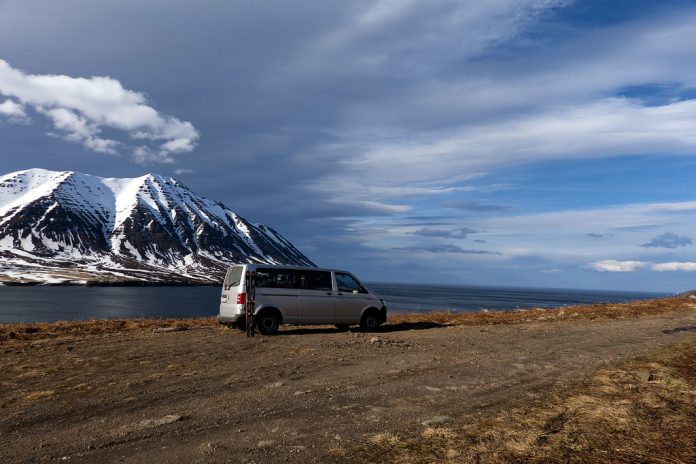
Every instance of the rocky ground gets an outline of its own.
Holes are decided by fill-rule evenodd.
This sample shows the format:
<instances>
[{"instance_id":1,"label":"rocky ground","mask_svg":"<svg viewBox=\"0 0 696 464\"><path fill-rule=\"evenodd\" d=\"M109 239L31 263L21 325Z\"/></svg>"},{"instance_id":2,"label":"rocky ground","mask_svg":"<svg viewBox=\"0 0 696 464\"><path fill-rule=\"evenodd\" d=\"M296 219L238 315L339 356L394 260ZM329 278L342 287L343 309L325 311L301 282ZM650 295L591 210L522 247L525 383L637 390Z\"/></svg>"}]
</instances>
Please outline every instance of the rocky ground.
<instances>
[{"instance_id":1,"label":"rocky ground","mask_svg":"<svg viewBox=\"0 0 696 464\"><path fill-rule=\"evenodd\" d=\"M680 452L667 454L671 462L687 462L695 455L696 405L696 299L673 299L668 310L625 312L616 304L618 317L609 317L607 306L591 317L581 311L528 313L446 321L424 317L394 319L378 333L340 332L330 327L304 328L283 327L278 336L246 338L243 333L207 322L111 323L77 325L0 326L0 462L235 462L258 463L293 462L482 462L591 460L610 462L662 462L661 454L644 455L638 446L625 450L611 441L606 444L579 438L609 417L609 435L624 443L632 433L646 443L677 437L683 445ZM653 410L634 409L639 394L665 400ZM645 416L641 428L629 424ZM605 411L598 416L587 417L588 411Z\"/></svg>"}]
</instances>

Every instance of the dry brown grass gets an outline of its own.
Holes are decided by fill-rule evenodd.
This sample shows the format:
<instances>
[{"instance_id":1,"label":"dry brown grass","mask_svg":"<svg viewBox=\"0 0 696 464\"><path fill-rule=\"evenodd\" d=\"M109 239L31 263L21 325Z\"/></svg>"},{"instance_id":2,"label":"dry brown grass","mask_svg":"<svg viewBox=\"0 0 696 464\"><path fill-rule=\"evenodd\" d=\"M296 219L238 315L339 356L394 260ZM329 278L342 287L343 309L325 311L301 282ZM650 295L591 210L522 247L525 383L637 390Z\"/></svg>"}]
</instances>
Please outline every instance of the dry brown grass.
<instances>
[{"instance_id":1,"label":"dry brown grass","mask_svg":"<svg viewBox=\"0 0 696 464\"><path fill-rule=\"evenodd\" d=\"M660 351L625 364L601 370L581 384L550 398L540 399L533 404L506 410L490 418L463 417L445 429L406 430L398 434L384 434L389 440L371 438L355 449L347 450L337 461L344 462L405 463L466 463L470 462L511 463L692 463L696 462L696 339ZM651 374L650 381L641 376L639 372L648 370Z\"/></svg>"},{"instance_id":2,"label":"dry brown grass","mask_svg":"<svg viewBox=\"0 0 696 464\"><path fill-rule=\"evenodd\" d=\"M504 311L484 311L471 313L443 312L393 314L389 316L389 324L405 324L432 323L446 325L489 325L519 323L554 320L593 319L617 319L660 314L670 312L696 309L696 299L683 296L645 300L614 304L600 304L569 306L560 308L546 309L535 308L526 310Z\"/></svg>"},{"instance_id":3,"label":"dry brown grass","mask_svg":"<svg viewBox=\"0 0 696 464\"><path fill-rule=\"evenodd\" d=\"M483 325L510 324L541 321L590 319L611 319L637 317L691 309L696 309L696 299L681 296L616 304L599 304L579 306L572 306L554 309L536 309L512 311L485 311L473 313L438 312L389 314L388 325L416 325L421 324L444 325ZM11 340L33 340L47 338L95 335L136 330L149 330L159 327L177 327L185 330L189 328L218 326L215 317L198 317L178 319L100 319L81 321L64 321L45 323L0 324L0 342Z\"/></svg>"},{"instance_id":4,"label":"dry brown grass","mask_svg":"<svg viewBox=\"0 0 696 464\"><path fill-rule=\"evenodd\" d=\"M55 392L54 390L46 390L42 391L36 391L26 395L25 400L30 401L38 401L50 398L54 396Z\"/></svg>"},{"instance_id":5,"label":"dry brown grass","mask_svg":"<svg viewBox=\"0 0 696 464\"><path fill-rule=\"evenodd\" d=\"M150 330L161 327L174 327L181 331L192 328L218 325L216 319L212 317L198 317L196 318L174 319L148 319L144 318L134 319L100 319L80 321L63 321L44 323L0 324L0 342L11 340L32 340L45 338L66 337L75 337L89 335L95 335L136 330Z\"/></svg>"}]
</instances>

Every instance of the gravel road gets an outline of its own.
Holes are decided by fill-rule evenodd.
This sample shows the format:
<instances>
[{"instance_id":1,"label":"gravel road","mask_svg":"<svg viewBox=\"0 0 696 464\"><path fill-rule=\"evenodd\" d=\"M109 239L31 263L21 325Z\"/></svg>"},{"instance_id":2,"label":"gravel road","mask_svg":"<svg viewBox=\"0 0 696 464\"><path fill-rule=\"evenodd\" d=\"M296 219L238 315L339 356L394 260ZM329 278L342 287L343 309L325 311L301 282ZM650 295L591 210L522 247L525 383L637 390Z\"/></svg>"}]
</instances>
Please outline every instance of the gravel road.
<instances>
[{"instance_id":1,"label":"gravel road","mask_svg":"<svg viewBox=\"0 0 696 464\"><path fill-rule=\"evenodd\" d=\"M306 329L283 327L278 336L246 338L242 333L218 326L168 333L136 331L84 337L9 341L0 344L0 462L67 462L78 463L113 462L231 462L264 463L286 462L321 463L335 456L334 450L347 448L380 433L423 427L423 421L460 423L562 390L605 364L632 358L653 349L696 336L696 310L614 320L550 321L481 326L437 326L428 323L389 325L377 334L341 332L329 327Z\"/></svg>"}]
</instances>

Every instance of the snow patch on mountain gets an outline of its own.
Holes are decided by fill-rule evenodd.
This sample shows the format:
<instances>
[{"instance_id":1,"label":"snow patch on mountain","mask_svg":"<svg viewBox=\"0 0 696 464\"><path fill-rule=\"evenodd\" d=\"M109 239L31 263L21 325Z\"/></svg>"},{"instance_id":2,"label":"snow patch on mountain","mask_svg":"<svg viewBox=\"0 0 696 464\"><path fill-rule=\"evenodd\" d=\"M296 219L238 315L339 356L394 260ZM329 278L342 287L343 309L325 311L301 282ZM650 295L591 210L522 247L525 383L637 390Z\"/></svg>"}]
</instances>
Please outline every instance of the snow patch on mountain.
<instances>
[{"instance_id":1,"label":"snow patch on mountain","mask_svg":"<svg viewBox=\"0 0 696 464\"><path fill-rule=\"evenodd\" d=\"M277 232L264 225L250 223L219 202L197 196L187 187L175 179L155 174L125 179L100 177L69 171L58 172L39 169L30 169L0 176L0 281L27 281L50 282L70 280L109 281L132 280L162 282L218 282L229 264L243 262L291 264L314 266L312 262Z\"/></svg>"}]
</instances>

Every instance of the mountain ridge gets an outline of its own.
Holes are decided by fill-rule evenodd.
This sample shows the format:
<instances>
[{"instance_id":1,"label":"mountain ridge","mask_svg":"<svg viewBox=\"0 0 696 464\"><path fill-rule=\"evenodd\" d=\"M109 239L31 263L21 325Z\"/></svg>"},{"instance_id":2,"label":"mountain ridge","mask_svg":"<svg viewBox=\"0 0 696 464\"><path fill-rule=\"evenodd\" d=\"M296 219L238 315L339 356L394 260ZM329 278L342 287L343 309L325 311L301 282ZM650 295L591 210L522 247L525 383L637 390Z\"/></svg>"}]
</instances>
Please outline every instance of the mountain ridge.
<instances>
[{"instance_id":1,"label":"mountain ridge","mask_svg":"<svg viewBox=\"0 0 696 464\"><path fill-rule=\"evenodd\" d=\"M218 283L230 263L249 262L315 266L310 260L275 230L265 225L251 223L221 203L197 195L177 179L152 173L133 178L107 178L71 171L52 171L41 169L29 169L0 176L0 283L117 283L132 282L167 283Z\"/></svg>"}]
</instances>

